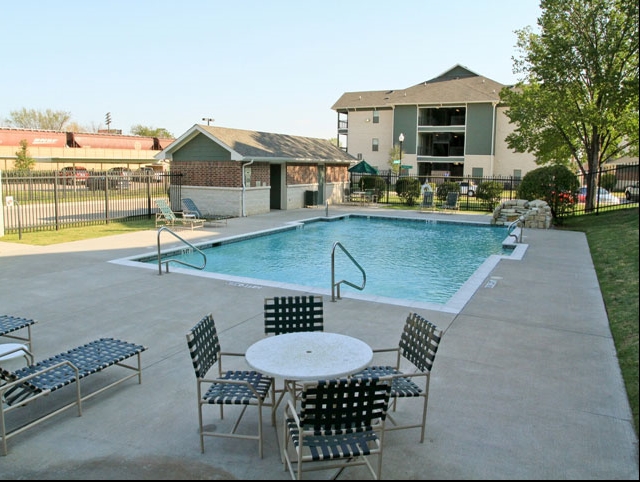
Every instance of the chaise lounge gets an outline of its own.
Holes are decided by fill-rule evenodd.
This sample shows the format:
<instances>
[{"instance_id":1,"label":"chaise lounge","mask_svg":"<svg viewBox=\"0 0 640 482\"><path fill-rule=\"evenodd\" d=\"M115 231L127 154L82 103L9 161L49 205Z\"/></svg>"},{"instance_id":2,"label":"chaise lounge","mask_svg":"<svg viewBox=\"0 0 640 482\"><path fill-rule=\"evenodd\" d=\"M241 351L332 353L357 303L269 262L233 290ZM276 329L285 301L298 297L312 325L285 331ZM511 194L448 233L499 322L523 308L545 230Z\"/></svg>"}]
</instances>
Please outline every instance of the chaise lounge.
<instances>
[{"instance_id":1,"label":"chaise lounge","mask_svg":"<svg viewBox=\"0 0 640 482\"><path fill-rule=\"evenodd\" d=\"M34 426L75 405L78 409L78 416L82 415L82 402L133 377L138 377L138 383L141 383L141 352L147 349L143 346L111 338L102 338L33 364L33 355L28 354L32 364L12 372L0 367L0 431L3 455L7 455L7 440L12 437ZM6 414L75 382L76 395L73 401L9 432L6 425ZM110 366L117 366L133 371L103 387L83 396L81 392L81 379L101 371ZM137 366L121 363L125 360L137 355Z\"/></svg>"},{"instance_id":2,"label":"chaise lounge","mask_svg":"<svg viewBox=\"0 0 640 482\"><path fill-rule=\"evenodd\" d=\"M191 215L197 218L206 220L204 222L211 223L220 224L224 223L226 225L228 220L230 216L205 213L202 212L191 198L182 198L182 202L183 212L187 215Z\"/></svg>"},{"instance_id":3,"label":"chaise lounge","mask_svg":"<svg viewBox=\"0 0 640 482\"><path fill-rule=\"evenodd\" d=\"M156 218L155 222L156 228L161 224L167 226L175 227L179 224L185 226L189 226L192 230L197 227L203 227L204 225L205 219L201 219L192 214L179 213L181 214L179 215L174 212L165 200L161 199L157 199L155 202L160 211L156 213Z\"/></svg>"}]
</instances>

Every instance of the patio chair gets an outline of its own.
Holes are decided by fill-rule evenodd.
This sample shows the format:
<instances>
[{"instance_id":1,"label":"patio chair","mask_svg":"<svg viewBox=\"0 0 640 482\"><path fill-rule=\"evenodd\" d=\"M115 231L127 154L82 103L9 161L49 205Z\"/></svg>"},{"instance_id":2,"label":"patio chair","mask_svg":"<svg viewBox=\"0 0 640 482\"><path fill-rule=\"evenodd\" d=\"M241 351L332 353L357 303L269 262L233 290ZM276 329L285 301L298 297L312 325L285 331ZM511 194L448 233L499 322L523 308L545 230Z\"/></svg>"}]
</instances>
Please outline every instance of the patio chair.
<instances>
[{"instance_id":1,"label":"patio chair","mask_svg":"<svg viewBox=\"0 0 640 482\"><path fill-rule=\"evenodd\" d=\"M390 379L366 378L354 378L312 382L302 384L301 406L299 414L292 400L288 400L285 408L283 433L284 437L282 454L285 470L289 470L292 479L301 479L303 472L366 465L375 479L380 479L384 444L384 427L390 398L391 384ZM376 469L369 460L370 456L377 456Z\"/></svg>"},{"instance_id":2,"label":"patio chair","mask_svg":"<svg viewBox=\"0 0 640 482\"><path fill-rule=\"evenodd\" d=\"M323 331L324 327L323 322L323 296L304 296L285 296L269 298L265 298L264 303L264 326L266 335L272 334L276 335L287 333L306 331Z\"/></svg>"},{"instance_id":3,"label":"patio chair","mask_svg":"<svg viewBox=\"0 0 640 482\"><path fill-rule=\"evenodd\" d=\"M324 331L323 318L323 296L306 296L283 296L264 299L264 323L265 335L278 335L287 333L302 332ZM280 394L274 408L278 407L284 395L287 391L287 387L275 388L275 392ZM275 423L275 410L274 415L273 423Z\"/></svg>"},{"instance_id":4,"label":"patio chair","mask_svg":"<svg viewBox=\"0 0 640 482\"><path fill-rule=\"evenodd\" d=\"M399 424L389 413L388 417L390 423L385 426L385 430L395 430L415 428L421 428L420 442L423 443L424 439L429 391L430 374L438 347L443 333L434 325L416 313L410 313L407 317L398 347L378 349L373 350L375 358L377 353L396 353L396 363L391 366L381 366L373 365L354 375L354 377L384 377L391 376L393 380L391 394L393 402L393 411L395 412L398 399L403 398L423 398L421 422Z\"/></svg>"},{"instance_id":5,"label":"patio chair","mask_svg":"<svg viewBox=\"0 0 640 482\"><path fill-rule=\"evenodd\" d=\"M427 191L425 192L424 192L422 201L421 206L420 205L421 210L427 209L432 210L434 207L433 199L435 194L431 191Z\"/></svg>"},{"instance_id":6,"label":"patio chair","mask_svg":"<svg viewBox=\"0 0 640 482\"><path fill-rule=\"evenodd\" d=\"M191 227L191 229L204 226L205 220L197 218L192 215L185 215L182 213L179 215L174 212L165 200L161 199L156 199L155 202L160 211L156 213L155 225L157 229L160 224L168 226L177 226L178 224Z\"/></svg>"},{"instance_id":7,"label":"patio chair","mask_svg":"<svg viewBox=\"0 0 640 482\"><path fill-rule=\"evenodd\" d=\"M457 192L448 192L447 195L446 202L442 206L443 209L458 210L459 208L458 203L459 197L459 193Z\"/></svg>"},{"instance_id":8,"label":"patio chair","mask_svg":"<svg viewBox=\"0 0 640 482\"><path fill-rule=\"evenodd\" d=\"M210 214L201 212L195 203L191 198L182 198L182 202L183 212L186 215L191 215L199 219L203 219L207 222L214 223L226 224L230 216Z\"/></svg>"},{"instance_id":9,"label":"patio chair","mask_svg":"<svg viewBox=\"0 0 640 482\"><path fill-rule=\"evenodd\" d=\"M222 437L254 440L258 441L260 459L263 455L262 406L270 406L274 410L275 393L273 389L272 379L256 371L223 370L222 365L223 356L232 357L245 357L242 353L222 352L213 317L210 312L187 333L186 338L196 377L200 442L202 454L204 451L204 436ZM220 405L220 419L224 418L224 405L242 405L242 409L235 422L230 432L217 432L206 430L203 421L203 408L207 405ZM258 410L258 425L257 434L249 434L235 433L248 406L256 406ZM217 364L217 374L209 375L212 368ZM271 402L265 403L270 392Z\"/></svg>"},{"instance_id":10,"label":"patio chair","mask_svg":"<svg viewBox=\"0 0 640 482\"><path fill-rule=\"evenodd\" d=\"M2 438L3 455L7 455L7 440L12 437L76 405L80 417L82 414L82 402L133 377L138 377L138 382L141 383L141 364L140 355L147 347L111 338L102 338L43 360L12 371L0 367L0 431ZM12 431L7 431L5 415L74 382L76 390L74 400ZM126 369L127 374L83 396L81 392L81 379L102 371L111 366L119 366ZM137 366L131 366L123 361L137 355ZM28 353L29 359L33 360L32 354Z\"/></svg>"}]
</instances>

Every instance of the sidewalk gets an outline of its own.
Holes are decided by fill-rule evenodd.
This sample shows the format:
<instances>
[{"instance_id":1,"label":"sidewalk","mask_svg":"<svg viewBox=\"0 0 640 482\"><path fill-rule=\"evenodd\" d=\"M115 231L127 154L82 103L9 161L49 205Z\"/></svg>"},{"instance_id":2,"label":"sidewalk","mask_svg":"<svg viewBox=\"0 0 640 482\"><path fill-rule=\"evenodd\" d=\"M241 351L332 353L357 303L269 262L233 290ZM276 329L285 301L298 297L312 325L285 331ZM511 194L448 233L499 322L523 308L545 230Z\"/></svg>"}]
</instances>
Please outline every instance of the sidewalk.
<instances>
[{"instance_id":1,"label":"sidewalk","mask_svg":"<svg viewBox=\"0 0 640 482\"><path fill-rule=\"evenodd\" d=\"M432 371L425 443L419 444L419 430L390 432L386 438L383 479L565 479L638 480L638 443L599 287L584 234L575 232L530 230L523 232L527 250L522 260L501 260L458 314L429 310L415 310L445 331ZM37 360L106 335L146 345L149 349L142 354L143 383L128 382L84 403L82 418L71 409L9 440L9 455L0 459L2 479L287 479L280 462L276 432L265 422L265 458L258 458L256 442L205 438L205 454L200 454L194 375L184 335L206 314L212 311L224 351L242 351L264 336L262 314L264 297L300 293L268 287L243 286L218 280L123 266L108 261L156 250L156 230L44 247L0 243L0 312L38 320L32 330ZM325 330L356 336L376 348L396 345L410 307L345 298L335 302L325 296ZM227 225L179 233L190 241L206 240L265 229L293 220L325 215L323 208L230 219ZM402 213L350 206L345 208L332 207L330 214L355 211L489 222L485 215ZM345 469L339 479L369 479L363 468ZM331 474L320 472L309 477L326 478ZM46 397L53 403L62 392ZM410 407L401 402L399 412Z\"/></svg>"}]
</instances>

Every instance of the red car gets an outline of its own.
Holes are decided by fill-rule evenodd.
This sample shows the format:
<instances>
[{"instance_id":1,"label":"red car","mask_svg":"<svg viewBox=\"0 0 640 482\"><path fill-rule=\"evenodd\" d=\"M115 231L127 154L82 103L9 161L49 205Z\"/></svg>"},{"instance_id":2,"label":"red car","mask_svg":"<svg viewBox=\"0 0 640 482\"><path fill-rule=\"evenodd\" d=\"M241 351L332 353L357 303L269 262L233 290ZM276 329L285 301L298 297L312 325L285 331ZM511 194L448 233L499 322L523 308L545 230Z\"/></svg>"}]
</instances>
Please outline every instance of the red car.
<instances>
[{"instance_id":1,"label":"red car","mask_svg":"<svg viewBox=\"0 0 640 482\"><path fill-rule=\"evenodd\" d=\"M87 180L89 177L89 173L87 169L81 166L68 166L62 168L59 174L60 176L60 183L70 185L76 184L85 185Z\"/></svg>"}]
</instances>

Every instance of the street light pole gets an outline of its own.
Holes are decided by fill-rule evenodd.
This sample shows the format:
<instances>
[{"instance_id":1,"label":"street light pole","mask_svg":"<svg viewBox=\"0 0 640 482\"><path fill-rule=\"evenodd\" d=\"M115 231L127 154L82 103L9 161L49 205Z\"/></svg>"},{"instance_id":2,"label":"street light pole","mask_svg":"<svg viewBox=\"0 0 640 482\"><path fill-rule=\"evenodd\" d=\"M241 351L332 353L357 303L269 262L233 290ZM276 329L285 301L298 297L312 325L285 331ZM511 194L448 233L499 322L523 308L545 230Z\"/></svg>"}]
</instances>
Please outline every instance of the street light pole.
<instances>
[{"instance_id":1,"label":"street light pole","mask_svg":"<svg viewBox=\"0 0 640 482\"><path fill-rule=\"evenodd\" d=\"M402 151L403 147L404 135L403 133L400 133L399 138L400 148L399 161L400 161L398 173L398 177L400 177L401 173L402 165Z\"/></svg>"}]
</instances>

